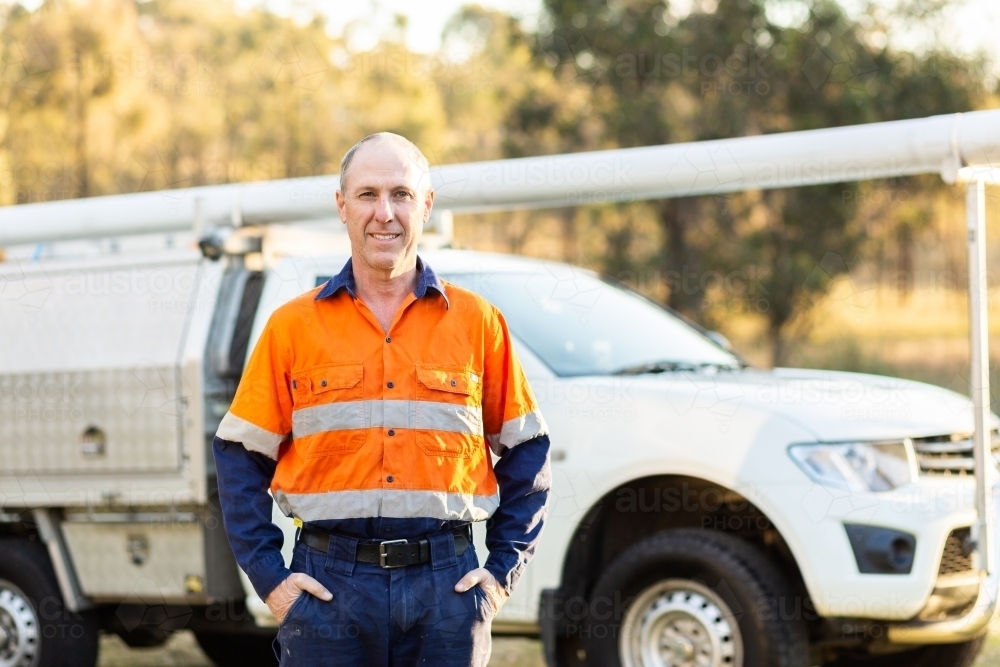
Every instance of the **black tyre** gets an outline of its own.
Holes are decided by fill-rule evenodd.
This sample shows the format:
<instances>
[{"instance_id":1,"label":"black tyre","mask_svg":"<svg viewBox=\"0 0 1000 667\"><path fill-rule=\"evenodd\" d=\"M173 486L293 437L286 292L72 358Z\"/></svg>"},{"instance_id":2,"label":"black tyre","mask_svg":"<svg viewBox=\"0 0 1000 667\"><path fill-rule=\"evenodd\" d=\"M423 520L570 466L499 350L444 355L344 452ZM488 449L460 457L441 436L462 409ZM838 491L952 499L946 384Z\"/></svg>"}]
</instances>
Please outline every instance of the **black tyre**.
<instances>
[{"instance_id":1,"label":"black tyre","mask_svg":"<svg viewBox=\"0 0 1000 667\"><path fill-rule=\"evenodd\" d=\"M827 667L971 667L983 649L986 639L985 635L977 639L961 643L929 646L897 653L876 656L854 655L844 655L833 662L827 663Z\"/></svg>"},{"instance_id":2,"label":"black tyre","mask_svg":"<svg viewBox=\"0 0 1000 667\"><path fill-rule=\"evenodd\" d=\"M208 633L198 632L196 636L198 644L213 663L219 667L277 667L278 662L273 653L272 644L274 636L248 633L244 634L230 633Z\"/></svg>"},{"instance_id":3,"label":"black tyre","mask_svg":"<svg viewBox=\"0 0 1000 667\"><path fill-rule=\"evenodd\" d=\"M97 661L99 621L96 612L73 613L66 610L46 548L41 543L19 539L0 539L0 664L16 667L94 667Z\"/></svg>"},{"instance_id":4,"label":"black tyre","mask_svg":"<svg viewBox=\"0 0 1000 667\"><path fill-rule=\"evenodd\" d=\"M668 667L692 665L718 667L805 667L809 664L807 630L792 589L775 565L749 543L730 535L697 529L663 531L633 545L615 559L599 579L591 596L587 626L583 630L587 664L603 667Z\"/></svg>"}]
</instances>

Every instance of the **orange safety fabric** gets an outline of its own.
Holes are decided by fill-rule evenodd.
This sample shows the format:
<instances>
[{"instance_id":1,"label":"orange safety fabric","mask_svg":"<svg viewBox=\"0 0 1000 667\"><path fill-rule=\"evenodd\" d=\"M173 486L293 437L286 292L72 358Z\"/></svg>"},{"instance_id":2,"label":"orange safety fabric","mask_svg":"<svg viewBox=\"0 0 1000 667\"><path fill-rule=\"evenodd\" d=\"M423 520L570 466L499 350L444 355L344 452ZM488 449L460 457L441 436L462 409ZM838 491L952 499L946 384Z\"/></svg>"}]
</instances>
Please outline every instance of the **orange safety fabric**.
<instances>
[{"instance_id":1,"label":"orange safety fabric","mask_svg":"<svg viewBox=\"0 0 1000 667\"><path fill-rule=\"evenodd\" d=\"M278 460L270 491L286 513L307 521L362 517L433 517L448 520L485 520L500 503L491 456L548 431L514 350L504 317L482 297L453 284L436 282L444 294L426 288L421 299L410 293L398 311L387 334L364 302L345 288L318 300L322 285L278 308L269 319L251 355L232 404L217 434Z\"/></svg>"}]
</instances>

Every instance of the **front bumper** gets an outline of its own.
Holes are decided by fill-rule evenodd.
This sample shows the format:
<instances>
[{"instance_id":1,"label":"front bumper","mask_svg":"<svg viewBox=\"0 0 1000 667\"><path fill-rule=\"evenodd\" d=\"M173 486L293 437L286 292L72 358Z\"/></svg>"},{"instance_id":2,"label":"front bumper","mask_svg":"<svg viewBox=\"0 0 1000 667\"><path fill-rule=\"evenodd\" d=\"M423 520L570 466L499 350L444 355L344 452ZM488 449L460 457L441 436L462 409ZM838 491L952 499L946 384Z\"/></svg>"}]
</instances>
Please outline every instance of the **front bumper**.
<instances>
[{"instance_id":1,"label":"front bumper","mask_svg":"<svg viewBox=\"0 0 1000 667\"><path fill-rule=\"evenodd\" d=\"M887 640L895 644L938 644L957 643L972 640L985 633L997 610L1000 591L1000 559L997 548L992 548L993 562L987 573L979 573L978 593L972 606L961 616L939 620L923 620L919 614L917 618L906 622L890 624L887 628ZM996 485L992 490L993 517L1000 517L1000 494Z\"/></svg>"}]
</instances>

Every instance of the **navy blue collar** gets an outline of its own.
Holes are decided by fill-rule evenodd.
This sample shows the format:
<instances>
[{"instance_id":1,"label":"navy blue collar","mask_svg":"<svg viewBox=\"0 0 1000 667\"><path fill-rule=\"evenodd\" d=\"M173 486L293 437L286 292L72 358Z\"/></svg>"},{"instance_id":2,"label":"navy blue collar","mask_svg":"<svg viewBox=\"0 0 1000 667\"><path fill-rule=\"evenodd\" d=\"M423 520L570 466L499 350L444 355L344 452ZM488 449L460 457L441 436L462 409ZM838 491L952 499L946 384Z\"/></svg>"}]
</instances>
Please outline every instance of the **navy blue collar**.
<instances>
[{"instance_id":1,"label":"navy blue collar","mask_svg":"<svg viewBox=\"0 0 1000 667\"><path fill-rule=\"evenodd\" d=\"M432 269L418 256L416 260L416 269L418 274L416 287L414 293L416 298L426 297L428 289L432 289L438 292L444 299L447 308L451 307L443 284ZM357 298L356 291L356 285L352 265L352 260L348 259L341 272L329 279L323 288L316 296L317 300L331 297L341 289L346 289L352 298Z\"/></svg>"}]
</instances>

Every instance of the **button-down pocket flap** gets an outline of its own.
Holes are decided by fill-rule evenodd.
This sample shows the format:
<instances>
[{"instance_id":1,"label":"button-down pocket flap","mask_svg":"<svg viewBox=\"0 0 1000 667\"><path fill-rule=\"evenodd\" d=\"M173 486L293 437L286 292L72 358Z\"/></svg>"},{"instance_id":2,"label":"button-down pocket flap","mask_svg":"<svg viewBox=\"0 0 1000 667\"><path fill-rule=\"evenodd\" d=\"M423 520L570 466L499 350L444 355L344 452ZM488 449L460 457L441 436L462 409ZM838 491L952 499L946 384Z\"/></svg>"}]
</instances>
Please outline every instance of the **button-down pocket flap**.
<instances>
[{"instance_id":1,"label":"button-down pocket flap","mask_svg":"<svg viewBox=\"0 0 1000 667\"><path fill-rule=\"evenodd\" d=\"M451 370L417 367L417 377L420 383L431 389L466 395L474 395L476 384L471 380L469 372L462 370Z\"/></svg>"},{"instance_id":2,"label":"button-down pocket flap","mask_svg":"<svg viewBox=\"0 0 1000 667\"><path fill-rule=\"evenodd\" d=\"M344 389L352 387L359 383L363 376L363 365L351 365L329 366L309 371L306 375L312 390L316 394L335 389Z\"/></svg>"}]
</instances>

